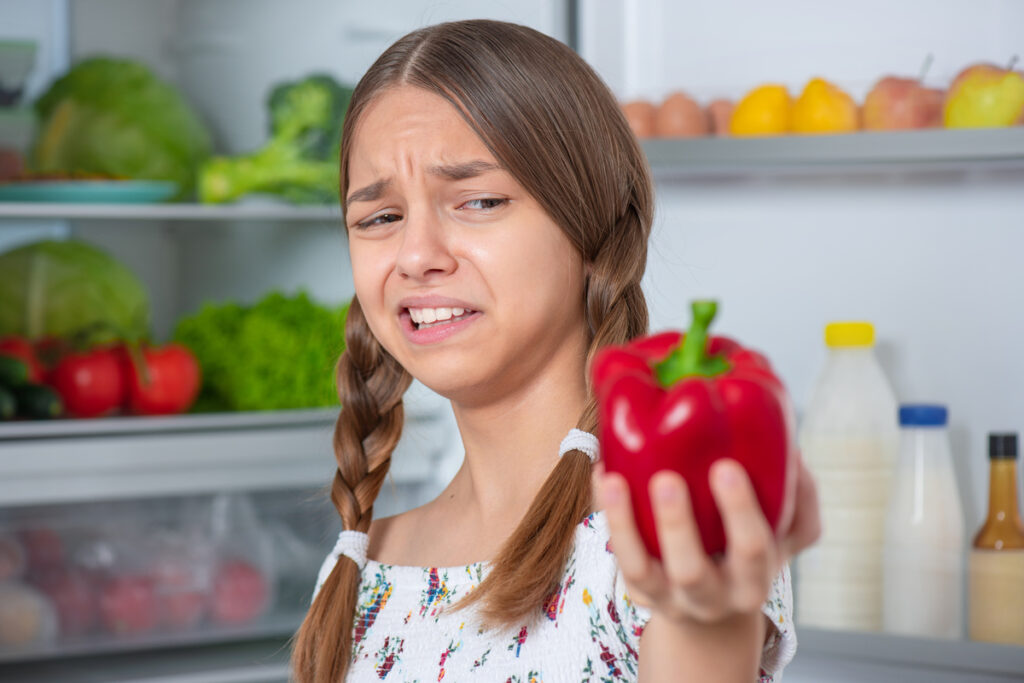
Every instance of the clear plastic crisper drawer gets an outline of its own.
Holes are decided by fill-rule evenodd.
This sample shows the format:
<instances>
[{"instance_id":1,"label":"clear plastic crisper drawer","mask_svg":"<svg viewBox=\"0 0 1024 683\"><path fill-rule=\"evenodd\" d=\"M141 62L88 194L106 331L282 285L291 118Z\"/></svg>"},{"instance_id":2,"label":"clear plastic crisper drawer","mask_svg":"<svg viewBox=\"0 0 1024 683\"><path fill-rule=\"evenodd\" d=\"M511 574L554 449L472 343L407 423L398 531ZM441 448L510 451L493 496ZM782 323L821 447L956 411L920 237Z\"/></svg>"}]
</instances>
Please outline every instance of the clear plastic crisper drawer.
<instances>
[{"instance_id":1,"label":"clear plastic crisper drawer","mask_svg":"<svg viewBox=\"0 0 1024 683\"><path fill-rule=\"evenodd\" d=\"M0 508L0 663L59 656L288 635L299 626L309 603L319 567L341 525L323 487L249 492L235 491L200 495ZM383 507L395 510L418 504L427 493L420 485L386 483L379 498Z\"/></svg>"}]
</instances>

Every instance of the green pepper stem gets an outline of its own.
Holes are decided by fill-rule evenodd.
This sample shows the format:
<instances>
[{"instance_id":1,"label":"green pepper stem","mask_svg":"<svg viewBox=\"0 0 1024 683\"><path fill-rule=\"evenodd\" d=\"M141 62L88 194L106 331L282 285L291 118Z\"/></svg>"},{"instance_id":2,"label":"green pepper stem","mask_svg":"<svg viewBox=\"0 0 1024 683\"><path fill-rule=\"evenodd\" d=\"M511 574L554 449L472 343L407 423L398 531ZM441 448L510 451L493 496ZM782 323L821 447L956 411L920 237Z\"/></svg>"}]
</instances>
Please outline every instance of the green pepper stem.
<instances>
[{"instance_id":1,"label":"green pepper stem","mask_svg":"<svg viewBox=\"0 0 1024 683\"><path fill-rule=\"evenodd\" d=\"M668 357L654 366L655 373L661 385L667 389L685 377L696 376L711 377L728 371L731 366L722 356L707 356L708 330L717 312L717 302L712 300L697 300L692 302L693 321L682 342L672 350Z\"/></svg>"}]
</instances>

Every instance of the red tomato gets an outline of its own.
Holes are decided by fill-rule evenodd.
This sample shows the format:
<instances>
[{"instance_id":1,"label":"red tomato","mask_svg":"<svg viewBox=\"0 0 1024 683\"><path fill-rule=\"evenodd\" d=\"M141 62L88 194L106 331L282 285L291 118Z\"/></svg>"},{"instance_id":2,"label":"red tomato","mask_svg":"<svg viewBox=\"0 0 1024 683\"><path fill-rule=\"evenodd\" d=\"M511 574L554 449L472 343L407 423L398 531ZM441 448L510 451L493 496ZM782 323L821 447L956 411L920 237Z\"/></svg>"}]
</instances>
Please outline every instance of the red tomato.
<instances>
[{"instance_id":1,"label":"red tomato","mask_svg":"<svg viewBox=\"0 0 1024 683\"><path fill-rule=\"evenodd\" d=\"M153 580L149 576L135 575L127 575L111 579L103 585L98 596L100 615L104 624L109 632L115 635L132 635L150 632L158 626L159 612Z\"/></svg>"},{"instance_id":2,"label":"red tomato","mask_svg":"<svg viewBox=\"0 0 1024 683\"><path fill-rule=\"evenodd\" d=\"M123 404L125 393L125 383L122 364L116 351L109 348L99 348L88 352L67 354L57 364L50 375L49 382L61 396L68 412L73 416L86 418L109 414Z\"/></svg>"},{"instance_id":3,"label":"red tomato","mask_svg":"<svg viewBox=\"0 0 1024 683\"><path fill-rule=\"evenodd\" d=\"M42 381L50 385L52 372L59 361L66 355L70 353L74 350L67 340L52 336L48 336L34 341L34 346L35 354L39 361L43 369L43 374Z\"/></svg>"},{"instance_id":4,"label":"red tomato","mask_svg":"<svg viewBox=\"0 0 1024 683\"><path fill-rule=\"evenodd\" d=\"M194 355L185 347L179 344L173 343L157 348L145 348L141 350L141 363L129 355L126 366L128 405L133 414L150 415L175 414L185 412L194 402L200 387L200 367Z\"/></svg>"},{"instance_id":5,"label":"red tomato","mask_svg":"<svg viewBox=\"0 0 1024 683\"><path fill-rule=\"evenodd\" d=\"M251 621L263 614L269 604L269 585L265 576L258 568L242 560L228 560L221 565L214 578L213 589L212 616L215 621L222 624L239 624Z\"/></svg>"},{"instance_id":6,"label":"red tomato","mask_svg":"<svg viewBox=\"0 0 1024 683\"><path fill-rule=\"evenodd\" d=\"M11 335L0 338L0 355L5 355L19 359L28 366L30 382L37 383L42 382L44 377L44 369L37 356L33 345L25 338Z\"/></svg>"}]
</instances>

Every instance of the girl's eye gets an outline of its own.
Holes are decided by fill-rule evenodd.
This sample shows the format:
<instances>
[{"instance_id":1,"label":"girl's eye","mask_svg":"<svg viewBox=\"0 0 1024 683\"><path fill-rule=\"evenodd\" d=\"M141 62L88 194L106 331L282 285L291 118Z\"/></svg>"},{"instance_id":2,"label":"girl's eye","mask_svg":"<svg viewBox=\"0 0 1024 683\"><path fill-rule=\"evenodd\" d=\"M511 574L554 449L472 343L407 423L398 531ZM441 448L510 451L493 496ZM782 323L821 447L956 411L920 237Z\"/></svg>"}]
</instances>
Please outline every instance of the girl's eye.
<instances>
[{"instance_id":1,"label":"girl's eye","mask_svg":"<svg viewBox=\"0 0 1024 683\"><path fill-rule=\"evenodd\" d=\"M490 198L471 199L465 202L460 208L467 208L486 211L492 210L508 202L508 200L504 198Z\"/></svg>"},{"instance_id":2,"label":"girl's eye","mask_svg":"<svg viewBox=\"0 0 1024 683\"><path fill-rule=\"evenodd\" d=\"M366 229L378 225L394 222L401 219L401 217L395 214L380 214L360 222L356 223L356 227L360 229Z\"/></svg>"}]
</instances>

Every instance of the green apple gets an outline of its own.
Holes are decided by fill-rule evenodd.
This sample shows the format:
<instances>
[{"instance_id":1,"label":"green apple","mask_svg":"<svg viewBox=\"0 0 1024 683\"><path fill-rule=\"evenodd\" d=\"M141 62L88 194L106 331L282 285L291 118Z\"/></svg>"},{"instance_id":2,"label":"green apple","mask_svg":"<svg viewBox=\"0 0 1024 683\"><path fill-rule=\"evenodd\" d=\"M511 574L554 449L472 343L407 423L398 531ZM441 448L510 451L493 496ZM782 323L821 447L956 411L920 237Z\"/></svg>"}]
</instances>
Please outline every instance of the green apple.
<instances>
[{"instance_id":1,"label":"green apple","mask_svg":"<svg viewBox=\"0 0 1024 683\"><path fill-rule=\"evenodd\" d=\"M954 80L948 92L944 112L944 120L947 128L968 128L1013 126L1024 114L1024 75L1018 72L1001 68L991 64L978 64L967 68Z\"/></svg>"}]
</instances>

